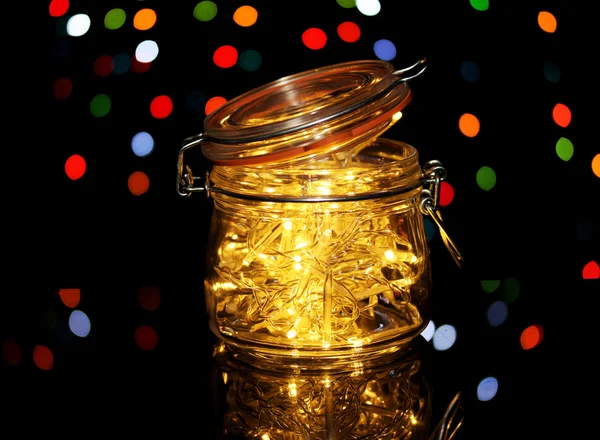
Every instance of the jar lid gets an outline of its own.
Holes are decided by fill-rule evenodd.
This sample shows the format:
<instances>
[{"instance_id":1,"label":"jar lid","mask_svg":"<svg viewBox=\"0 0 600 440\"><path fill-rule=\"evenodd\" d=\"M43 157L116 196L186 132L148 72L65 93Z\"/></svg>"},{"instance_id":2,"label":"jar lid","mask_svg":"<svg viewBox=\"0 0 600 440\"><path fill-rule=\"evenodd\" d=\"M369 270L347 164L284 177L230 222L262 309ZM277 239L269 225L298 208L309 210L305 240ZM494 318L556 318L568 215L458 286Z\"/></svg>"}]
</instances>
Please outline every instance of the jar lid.
<instances>
[{"instance_id":1,"label":"jar lid","mask_svg":"<svg viewBox=\"0 0 600 440\"><path fill-rule=\"evenodd\" d=\"M203 154L216 165L248 165L307 159L315 160L318 156L351 151L352 147L382 133L400 118L400 112L410 101L412 95L407 80L403 74L423 64L424 59L407 69L397 70L388 62L377 60L363 60L336 64L303 72L282 78L247 92L227 102L209 114L204 121L206 140L202 144Z\"/></svg>"}]
</instances>

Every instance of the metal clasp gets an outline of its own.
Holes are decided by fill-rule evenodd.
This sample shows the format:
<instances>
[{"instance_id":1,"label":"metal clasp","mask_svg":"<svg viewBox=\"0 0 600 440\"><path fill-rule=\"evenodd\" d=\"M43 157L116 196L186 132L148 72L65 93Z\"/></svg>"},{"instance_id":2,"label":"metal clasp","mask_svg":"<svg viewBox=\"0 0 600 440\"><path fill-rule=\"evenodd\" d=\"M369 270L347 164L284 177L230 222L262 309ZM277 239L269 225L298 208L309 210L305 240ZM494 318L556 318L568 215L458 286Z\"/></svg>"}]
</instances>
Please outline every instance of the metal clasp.
<instances>
[{"instance_id":1,"label":"metal clasp","mask_svg":"<svg viewBox=\"0 0 600 440\"><path fill-rule=\"evenodd\" d=\"M177 168L177 191L180 196L187 197L193 192L198 192L205 191L208 198L210 195L209 172L207 170L204 177L196 177L194 176L190 167L186 165L184 167L184 153L190 148L201 144L205 140L206 136L203 132L199 134L191 137L184 140L178 155ZM200 187L195 185L196 181L202 181L202 185Z\"/></svg>"},{"instance_id":2,"label":"metal clasp","mask_svg":"<svg viewBox=\"0 0 600 440\"><path fill-rule=\"evenodd\" d=\"M464 260L456 245L449 236L443 224L441 213L437 209L439 205L441 182L446 179L447 174L445 169L438 160L433 160L426 163L423 168L424 177L423 178L423 187L420 207L422 214L430 216L437 226L440 232L443 241L457 265L462 268Z\"/></svg>"}]
</instances>

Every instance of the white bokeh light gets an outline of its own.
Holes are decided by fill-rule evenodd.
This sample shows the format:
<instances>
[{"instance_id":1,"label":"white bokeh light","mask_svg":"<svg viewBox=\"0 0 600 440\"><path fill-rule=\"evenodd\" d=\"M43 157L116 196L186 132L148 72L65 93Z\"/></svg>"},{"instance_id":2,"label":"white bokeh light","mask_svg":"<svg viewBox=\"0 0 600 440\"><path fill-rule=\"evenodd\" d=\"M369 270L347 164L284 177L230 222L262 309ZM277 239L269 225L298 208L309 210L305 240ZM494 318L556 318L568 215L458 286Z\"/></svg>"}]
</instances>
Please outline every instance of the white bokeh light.
<instances>
[{"instance_id":1,"label":"white bokeh light","mask_svg":"<svg viewBox=\"0 0 600 440\"><path fill-rule=\"evenodd\" d=\"M143 157L147 156L153 152L154 146L154 139L149 133L145 132L139 132L134 136L132 140L131 145L133 151L136 156Z\"/></svg>"},{"instance_id":2,"label":"white bokeh light","mask_svg":"<svg viewBox=\"0 0 600 440\"><path fill-rule=\"evenodd\" d=\"M433 345L436 350L443 351L448 349L453 346L456 341L456 329L452 325L446 324L439 327L435 332L433 336Z\"/></svg>"},{"instance_id":3,"label":"white bokeh light","mask_svg":"<svg viewBox=\"0 0 600 440\"><path fill-rule=\"evenodd\" d=\"M144 63L148 63L154 61L158 55L159 51L158 45L155 41L151 40L146 40L139 43L135 51L135 58L140 62Z\"/></svg>"},{"instance_id":4,"label":"white bokeh light","mask_svg":"<svg viewBox=\"0 0 600 440\"><path fill-rule=\"evenodd\" d=\"M374 16L379 13L381 9L381 5L379 0L356 0L356 7L361 14L368 16Z\"/></svg>"},{"instance_id":5,"label":"white bokeh light","mask_svg":"<svg viewBox=\"0 0 600 440\"><path fill-rule=\"evenodd\" d=\"M66 26L66 30L68 35L73 37L77 37L81 36L85 34L89 31L91 24L90 17L86 14L76 14L69 18Z\"/></svg>"},{"instance_id":6,"label":"white bokeh light","mask_svg":"<svg viewBox=\"0 0 600 440\"><path fill-rule=\"evenodd\" d=\"M422 335L428 342L432 339L435 332L435 325L433 321L430 321L426 327L421 333L421 337Z\"/></svg>"}]
</instances>

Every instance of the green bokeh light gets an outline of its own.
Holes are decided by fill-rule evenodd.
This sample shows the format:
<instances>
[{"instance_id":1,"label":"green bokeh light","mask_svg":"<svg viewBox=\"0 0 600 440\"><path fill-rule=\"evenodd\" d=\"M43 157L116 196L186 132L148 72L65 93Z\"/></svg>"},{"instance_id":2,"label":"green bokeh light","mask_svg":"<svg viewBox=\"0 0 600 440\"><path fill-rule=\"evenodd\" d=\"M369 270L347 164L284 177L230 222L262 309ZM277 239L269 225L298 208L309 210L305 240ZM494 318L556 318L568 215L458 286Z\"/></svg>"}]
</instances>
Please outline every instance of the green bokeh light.
<instances>
[{"instance_id":1,"label":"green bokeh light","mask_svg":"<svg viewBox=\"0 0 600 440\"><path fill-rule=\"evenodd\" d=\"M491 293L497 290L500 285L501 281L499 280L481 280L481 286L483 290L487 293Z\"/></svg>"},{"instance_id":2,"label":"green bokeh light","mask_svg":"<svg viewBox=\"0 0 600 440\"><path fill-rule=\"evenodd\" d=\"M514 302L518 297L520 293L520 283L518 279L510 277L512 278L507 278L503 281L502 286L502 296L504 301L509 304Z\"/></svg>"},{"instance_id":3,"label":"green bokeh light","mask_svg":"<svg viewBox=\"0 0 600 440\"><path fill-rule=\"evenodd\" d=\"M484 11L488 10L489 6L489 0L469 0L472 7L477 10L480 11Z\"/></svg>"},{"instance_id":4,"label":"green bokeh light","mask_svg":"<svg viewBox=\"0 0 600 440\"><path fill-rule=\"evenodd\" d=\"M124 10L120 8L114 8L105 14L104 24L107 29L114 30L118 29L124 25L126 18L126 14Z\"/></svg>"},{"instance_id":5,"label":"green bokeh light","mask_svg":"<svg viewBox=\"0 0 600 440\"><path fill-rule=\"evenodd\" d=\"M339 5L344 8L351 8L356 7L356 0L336 0Z\"/></svg>"},{"instance_id":6,"label":"green bokeh light","mask_svg":"<svg viewBox=\"0 0 600 440\"><path fill-rule=\"evenodd\" d=\"M90 104L90 110L92 115L96 117L104 117L110 112L112 104L110 99L108 95L104 94L100 94L95 96L92 100Z\"/></svg>"},{"instance_id":7,"label":"green bokeh light","mask_svg":"<svg viewBox=\"0 0 600 440\"><path fill-rule=\"evenodd\" d=\"M553 83L556 83L560 81L561 73L560 67L552 62L548 61L544 63L543 72L544 75L547 80Z\"/></svg>"},{"instance_id":8,"label":"green bokeh light","mask_svg":"<svg viewBox=\"0 0 600 440\"><path fill-rule=\"evenodd\" d=\"M257 70L260 66L262 62L262 58L259 52L255 50L247 50L240 54L238 61L238 65L244 70L249 71L253 71Z\"/></svg>"},{"instance_id":9,"label":"green bokeh light","mask_svg":"<svg viewBox=\"0 0 600 440\"><path fill-rule=\"evenodd\" d=\"M496 175L495 171L491 168L487 166L484 166L479 169L477 173L476 178L477 183L482 190L488 191L492 189L496 184Z\"/></svg>"},{"instance_id":10,"label":"green bokeh light","mask_svg":"<svg viewBox=\"0 0 600 440\"><path fill-rule=\"evenodd\" d=\"M574 147L572 142L568 138L562 137L556 142L556 152L560 159L566 162L570 160L574 153Z\"/></svg>"},{"instance_id":11,"label":"green bokeh light","mask_svg":"<svg viewBox=\"0 0 600 440\"><path fill-rule=\"evenodd\" d=\"M194 17L200 21L204 21L205 22L214 19L217 14L217 6L214 2L207 0L198 3L195 7L193 13Z\"/></svg>"}]
</instances>

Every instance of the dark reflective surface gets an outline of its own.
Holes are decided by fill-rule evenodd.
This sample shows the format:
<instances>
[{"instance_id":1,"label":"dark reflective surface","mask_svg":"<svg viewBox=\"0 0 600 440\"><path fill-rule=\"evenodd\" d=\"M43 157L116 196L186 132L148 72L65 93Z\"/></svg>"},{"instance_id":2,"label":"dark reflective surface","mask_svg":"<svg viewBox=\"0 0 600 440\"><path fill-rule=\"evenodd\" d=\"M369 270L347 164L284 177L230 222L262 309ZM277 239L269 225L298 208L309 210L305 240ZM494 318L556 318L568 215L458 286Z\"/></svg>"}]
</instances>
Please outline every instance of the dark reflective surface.
<instances>
[{"instance_id":1,"label":"dark reflective surface","mask_svg":"<svg viewBox=\"0 0 600 440\"><path fill-rule=\"evenodd\" d=\"M436 431L432 414L434 407L441 406L443 402L433 402L431 385L428 373L430 358L422 339L398 352L369 366L359 363L342 370L289 371L284 365L263 364L258 368L244 362L222 345L215 346L216 404L223 439L397 439L447 438L459 428L462 416L460 401L453 402L452 414L458 412L453 424L448 417L443 423L450 425L447 436L440 430Z\"/></svg>"}]
</instances>

